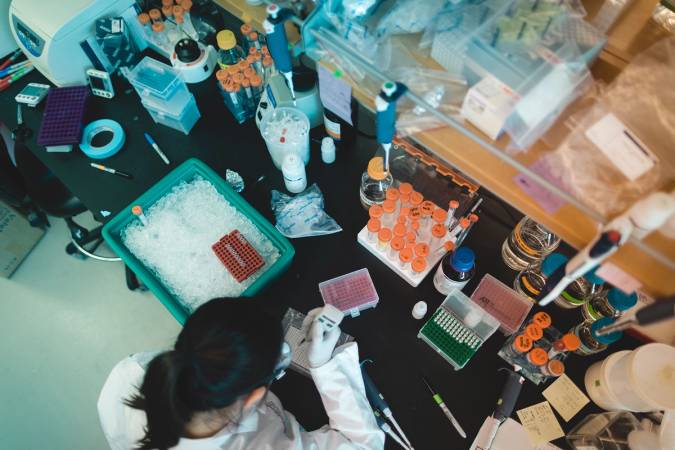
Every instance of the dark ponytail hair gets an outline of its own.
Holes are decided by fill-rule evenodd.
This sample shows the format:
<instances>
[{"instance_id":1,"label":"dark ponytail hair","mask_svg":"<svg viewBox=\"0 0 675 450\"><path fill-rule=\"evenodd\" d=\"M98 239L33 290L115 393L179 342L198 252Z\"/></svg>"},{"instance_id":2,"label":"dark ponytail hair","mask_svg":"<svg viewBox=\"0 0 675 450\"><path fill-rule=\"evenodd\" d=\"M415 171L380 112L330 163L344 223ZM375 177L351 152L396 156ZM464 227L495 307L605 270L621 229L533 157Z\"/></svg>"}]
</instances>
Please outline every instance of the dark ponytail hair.
<instances>
[{"instance_id":1,"label":"dark ponytail hair","mask_svg":"<svg viewBox=\"0 0 675 450\"><path fill-rule=\"evenodd\" d=\"M187 320L176 341L174 350L162 353L153 359L148 366L139 393L126 401L129 406L144 411L147 417L147 425L145 437L139 441L139 449L167 449L176 445L183 434L186 426L195 413L222 409L234 404L241 398L255 389L269 384L280 355L282 336L280 319L262 311L256 299L221 298L212 300L199 307Z\"/></svg>"}]
</instances>

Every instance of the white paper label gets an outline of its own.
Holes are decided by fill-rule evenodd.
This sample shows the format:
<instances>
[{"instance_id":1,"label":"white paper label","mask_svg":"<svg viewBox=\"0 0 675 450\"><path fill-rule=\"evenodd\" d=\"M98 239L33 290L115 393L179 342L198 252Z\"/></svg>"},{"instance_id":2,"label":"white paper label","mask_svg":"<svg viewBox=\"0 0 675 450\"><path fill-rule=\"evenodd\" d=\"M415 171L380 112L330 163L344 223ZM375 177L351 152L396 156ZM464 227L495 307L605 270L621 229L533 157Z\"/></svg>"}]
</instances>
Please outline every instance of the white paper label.
<instances>
[{"instance_id":1,"label":"white paper label","mask_svg":"<svg viewBox=\"0 0 675 450\"><path fill-rule=\"evenodd\" d=\"M634 181L654 167L658 159L637 136L633 133L612 113L609 113L585 131L585 134L590 141L597 146L600 150L630 181Z\"/></svg>"},{"instance_id":2,"label":"white paper label","mask_svg":"<svg viewBox=\"0 0 675 450\"><path fill-rule=\"evenodd\" d=\"M331 137L337 141L341 141L341 127L339 122L335 122L330 120L324 114L324 123L326 131Z\"/></svg>"}]
</instances>

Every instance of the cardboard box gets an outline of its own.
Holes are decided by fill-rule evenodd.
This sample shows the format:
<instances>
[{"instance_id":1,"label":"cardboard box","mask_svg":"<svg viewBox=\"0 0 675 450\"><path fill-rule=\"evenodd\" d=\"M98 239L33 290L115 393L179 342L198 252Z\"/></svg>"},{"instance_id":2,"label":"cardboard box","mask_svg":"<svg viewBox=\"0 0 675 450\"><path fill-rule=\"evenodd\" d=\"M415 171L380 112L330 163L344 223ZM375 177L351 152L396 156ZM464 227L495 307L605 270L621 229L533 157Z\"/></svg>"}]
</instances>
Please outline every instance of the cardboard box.
<instances>
[{"instance_id":1,"label":"cardboard box","mask_svg":"<svg viewBox=\"0 0 675 450\"><path fill-rule=\"evenodd\" d=\"M45 233L42 229L32 227L26 218L25 218L12 208L0 201L0 277L9 278L39 241Z\"/></svg>"}]
</instances>

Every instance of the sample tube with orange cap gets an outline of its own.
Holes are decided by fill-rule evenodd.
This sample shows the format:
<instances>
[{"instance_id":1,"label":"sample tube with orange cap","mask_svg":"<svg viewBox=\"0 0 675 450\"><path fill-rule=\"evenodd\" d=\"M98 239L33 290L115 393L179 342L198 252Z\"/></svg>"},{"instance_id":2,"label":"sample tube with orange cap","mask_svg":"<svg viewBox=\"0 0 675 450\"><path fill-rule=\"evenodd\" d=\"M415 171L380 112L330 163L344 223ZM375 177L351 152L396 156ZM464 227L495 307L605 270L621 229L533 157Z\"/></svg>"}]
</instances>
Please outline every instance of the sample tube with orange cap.
<instances>
[{"instance_id":1,"label":"sample tube with orange cap","mask_svg":"<svg viewBox=\"0 0 675 450\"><path fill-rule=\"evenodd\" d=\"M259 101L263 91L262 80L260 76L256 75L255 75L250 78L251 86L251 87L253 91L256 103L256 105Z\"/></svg>"},{"instance_id":2,"label":"sample tube with orange cap","mask_svg":"<svg viewBox=\"0 0 675 450\"><path fill-rule=\"evenodd\" d=\"M184 17L181 15L177 15L173 18L176 24L176 29L178 33L183 34L185 33L184 26Z\"/></svg>"},{"instance_id":3,"label":"sample tube with orange cap","mask_svg":"<svg viewBox=\"0 0 675 450\"><path fill-rule=\"evenodd\" d=\"M410 202L411 208L419 208L424 200L424 197L421 193L414 191L410 194Z\"/></svg>"},{"instance_id":4,"label":"sample tube with orange cap","mask_svg":"<svg viewBox=\"0 0 675 450\"><path fill-rule=\"evenodd\" d=\"M241 82L241 86L243 90L244 94L245 101L244 102L245 108L252 117L254 112L257 107L252 89L251 88L251 83L249 78L244 77Z\"/></svg>"},{"instance_id":5,"label":"sample tube with orange cap","mask_svg":"<svg viewBox=\"0 0 675 450\"><path fill-rule=\"evenodd\" d=\"M169 44L168 36L166 35L166 31L164 23L160 21L156 21L152 25L153 36L156 43L161 47L166 48Z\"/></svg>"},{"instance_id":6,"label":"sample tube with orange cap","mask_svg":"<svg viewBox=\"0 0 675 450\"><path fill-rule=\"evenodd\" d=\"M389 259L393 261L397 261L399 253L405 246L405 241L403 237L398 236L394 236L391 241L389 249L388 254Z\"/></svg>"},{"instance_id":7,"label":"sample tube with orange cap","mask_svg":"<svg viewBox=\"0 0 675 450\"><path fill-rule=\"evenodd\" d=\"M223 85L225 81L229 78L229 76L226 70L220 69L216 71L216 78L218 82L217 84L221 91L221 94L224 94L224 89Z\"/></svg>"},{"instance_id":8,"label":"sample tube with orange cap","mask_svg":"<svg viewBox=\"0 0 675 450\"><path fill-rule=\"evenodd\" d=\"M148 13L141 13L139 14L138 14L137 18L147 36L149 36L150 35L152 31L151 26L151 21L150 17Z\"/></svg>"},{"instance_id":9,"label":"sample tube with orange cap","mask_svg":"<svg viewBox=\"0 0 675 450\"><path fill-rule=\"evenodd\" d=\"M454 216L456 211L459 206L459 202L456 200L450 200L449 203L449 207L447 212L446 223L445 221L446 225L449 229L452 229L454 225L454 220L455 222Z\"/></svg>"},{"instance_id":10,"label":"sample tube with orange cap","mask_svg":"<svg viewBox=\"0 0 675 450\"><path fill-rule=\"evenodd\" d=\"M381 220L383 215L383 210L381 206L376 204L370 206L368 210L369 216L372 219L376 219Z\"/></svg>"},{"instance_id":11,"label":"sample tube with orange cap","mask_svg":"<svg viewBox=\"0 0 675 450\"><path fill-rule=\"evenodd\" d=\"M524 334L534 341L535 342L539 340L543 337L543 331L541 327L537 324L535 323L529 323L524 329Z\"/></svg>"},{"instance_id":12,"label":"sample tube with orange cap","mask_svg":"<svg viewBox=\"0 0 675 450\"><path fill-rule=\"evenodd\" d=\"M513 340L508 346L504 348L504 352L512 359L515 360L524 356L528 352L532 349L533 345L532 339L524 334L521 334L516 336Z\"/></svg>"},{"instance_id":13,"label":"sample tube with orange cap","mask_svg":"<svg viewBox=\"0 0 675 450\"><path fill-rule=\"evenodd\" d=\"M235 82L231 82L226 84L225 89L226 87L227 97L228 101L226 103L231 112L236 119L241 123L245 120L247 115L245 107L243 101L241 91L241 85ZM233 79L238 75L239 74L234 74Z\"/></svg>"},{"instance_id":14,"label":"sample tube with orange cap","mask_svg":"<svg viewBox=\"0 0 675 450\"><path fill-rule=\"evenodd\" d=\"M414 257L413 249L407 246L400 250L398 257L399 257L399 266L402 270L406 270L410 264Z\"/></svg>"},{"instance_id":15,"label":"sample tube with orange cap","mask_svg":"<svg viewBox=\"0 0 675 450\"><path fill-rule=\"evenodd\" d=\"M261 35L257 32L256 31L252 31L247 37L247 41L249 42L249 45L252 45L259 50L262 48L261 38L260 40Z\"/></svg>"},{"instance_id":16,"label":"sample tube with orange cap","mask_svg":"<svg viewBox=\"0 0 675 450\"><path fill-rule=\"evenodd\" d=\"M440 224L444 226L447 230L446 222L448 214L446 211L441 208L438 208L433 211L432 218L433 224Z\"/></svg>"},{"instance_id":17,"label":"sample tube with orange cap","mask_svg":"<svg viewBox=\"0 0 675 450\"><path fill-rule=\"evenodd\" d=\"M398 188L400 196L401 207L410 207L410 197L413 192L413 186L409 183L405 182L400 184Z\"/></svg>"},{"instance_id":18,"label":"sample tube with orange cap","mask_svg":"<svg viewBox=\"0 0 675 450\"><path fill-rule=\"evenodd\" d=\"M551 316L547 313L543 311L539 311L533 315L529 322L530 323L534 323L538 325L543 329L549 328L552 324L552 320Z\"/></svg>"},{"instance_id":19,"label":"sample tube with orange cap","mask_svg":"<svg viewBox=\"0 0 675 450\"><path fill-rule=\"evenodd\" d=\"M419 209L421 213L421 232L423 240L429 241L431 237L432 217L433 213L436 208L432 201L423 201L420 206Z\"/></svg>"},{"instance_id":20,"label":"sample tube with orange cap","mask_svg":"<svg viewBox=\"0 0 675 450\"><path fill-rule=\"evenodd\" d=\"M395 237L399 237L404 238L407 232L407 228L403 225L399 223L396 223L393 227L393 234Z\"/></svg>"},{"instance_id":21,"label":"sample tube with orange cap","mask_svg":"<svg viewBox=\"0 0 675 450\"><path fill-rule=\"evenodd\" d=\"M461 231L457 238L457 245L461 245L464 240L465 240L474 224L478 222L479 218L477 214L471 213L467 218L469 221L469 226Z\"/></svg>"},{"instance_id":22,"label":"sample tube with orange cap","mask_svg":"<svg viewBox=\"0 0 675 450\"><path fill-rule=\"evenodd\" d=\"M401 223L407 226L408 222L410 209L405 207L401 207L399 201L399 205L398 216L397 222Z\"/></svg>"},{"instance_id":23,"label":"sample tube with orange cap","mask_svg":"<svg viewBox=\"0 0 675 450\"><path fill-rule=\"evenodd\" d=\"M581 345L581 340L575 334L567 333L560 338L553 342L552 346L548 353L550 360L559 355L563 353L577 350Z\"/></svg>"},{"instance_id":24,"label":"sample tube with orange cap","mask_svg":"<svg viewBox=\"0 0 675 450\"><path fill-rule=\"evenodd\" d=\"M173 10L173 3L171 0L171 4L165 5L162 6L161 10L165 18L169 20L173 20L173 15L174 17ZM163 3L165 3L164 0Z\"/></svg>"},{"instance_id":25,"label":"sample tube with orange cap","mask_svg":"<svg viewBox=\"0 0 675 450\"><path fill-rule=\"evenodd\" d=\"M447 232L447 228L446 228L444 223L435 223L432 227L432 231L431 233L432 237L430 247L431 247L431 251L435 253L436 250L443 245L443 243L445 240Z\"/></svg>"},{"instance_id":26,"label":"sample tube with orange cap","mask_svg":"<svg viewBox=\"0 0 675 450\"><path fill-rule=\"evenodd\" d=\"M140 205L134 205L132 208L132 214L138 218L141 221L142 225L146 226L150 223L149 222L142 209Z\"/></svg>"},{"instance_id":27,"label":"sample tube with orange cap","mask_svg":"<svg viewBox=\"0 0 675 450\"><path fill-rule=\"evenodd\" d=\"M398 189L394 187L389 187L386 192L385 196L386 200L390 200L394 202L396 206L395 211L395 215L399 214L400 206L399 201L400 197L400 193Z\"/></svg>"},{"instance_id":28,"label":"sample tube with orange cap","mask_svg":"<svg viewBox=\"0 0 675 450\"><path fill-rule=\"evenodd\" d=\"M378 233L381 228L381 221L377 218L371 218L367 223L367 238L368 242L375 244L378 238Z\"/></svg>"},{"instance_id":29,"label":"sample tube with orange cap","mask_svg":"<svg viewBox=\"0 0 675 450\"><path fill-rule=\"evenodd\" d=\"M470 222L467 218L461 218L458 224L453 227L450 233L450 238L454 240L457 245L458 240L458 236L465 230L469 228Z\"/></svg>"},{"instance_id":30,"label":"sample tube with orange cap","mask_svg":"<svg viewBox=\"0 0 675 450\"><path fill-rule=\"evenodd\" d=\"M158 22L162 22L162 17L161 10L156 8L153 8L148 11L149 18L150 18L153 24Z\"/></svg>"},{"instance_id":31,"label":"sample tube with orange cap","mask_svg":"<svg viewBox=\"0 0 675 450\"><path fill-rule=\"evenodd\" d=\"M534 366L539 367L545 365L548 361L548 354L542 347L536 347L528 352L527 357L527 361Z\"/></svg>"},{"instance_id":32,"label":"sample tube with orange cap","mask_svg":"<svg viewBox=\"0 0 675 450\"><path fill-rule=\"evenodd\" d=\"M424 258L425 260L428 258L430 251L428 244L421 242L423 243L417 243L414 248L414 250L416 257Z\"/></svg>"},{"instance_id":33,"label":"sample tube with orange cap","mask_svg":"<svg viewBox=\"0 0 675 450\"><path fill-rule=\"evenodd\" d=\"M427 265L427 263L426 258L420 257L414 257L411 263L411 272L413 276L419 276L426 269Z\"/></svg>"},{"instance_id":34,"label":"sample tube with orange cap","mask_svg":"<svg viewBox=\"0 0 675 450\"><path fill-rule=\"evenodd\" d=\"M263 79L266 84L274 73L275 73L275 69L273 61L270 55L263 55L262 61L263 69Z\"/></svg>"},{"instance_id":35,"label":"sample tube with orange cap","mask_svg":"<svg viewBox=\"0 0 675 450\"><path fill-rule=\"evenodd\" d=\"M392 239L392 232L390 228L382 227L378 233L378 240L377 247L379 251L384 252L387 250Z\"/></svg>"},{"instance_id":36,"label":"sample tube with orange cap","mask_svg":"<svg viewBox=\"0 0 675 450\"><path fill-rule=\"evenodd\" d=\"M416 241L417 237L415 232L413 231L407 231L406 236L406 247L411 247L411 249L413 248L416 243Z\"/></svg>"},{"instance_id":37,"label":"sample tube with orange cap","mask_svg":"<svg viewBox=\"0 0 675 450\"><path fill-rule=\"evenodd\" d=\"M384 226L391 226L395 223L396 215L395 217L396 203L391 200L384 200L381 205L383 210L382 222Z\"/></svg>"},{"instance_id":38,"label":"sample tube with orange cap","mask_svg":"<svg viewBox=\"0 0 675 450\"><path fill-rule=\"evenodd\" d=\"M172 7L173 16L176 18L181 17L183 20L184 18L184 10L181 5L176 5Z\"/></svg>"},{"instance_id":39,"label":"sample tube with orange cap","mask_svg":"<svg viewBox=\"0 0 675 450\"><path fill-rule=\"evenodd\" d=\"M550 360L545 364L540 366L540 372L544 375L550 377L560 377L565 371L565 366L563 362L559 360L555 359L554 360Z\"/></svg>"},{"instance_id":40,"label":"sample tube with orange cap","mask_svg":"<svg viewBox=\"0 0 675 450\"><path fill-rule=\"evenodd\" d=\"M264 70L262 62L262 56L260 52L258 52L251 56L253 56L253 67L257 75L262 77L264 73Z\"/></svg>"}]
</instances>

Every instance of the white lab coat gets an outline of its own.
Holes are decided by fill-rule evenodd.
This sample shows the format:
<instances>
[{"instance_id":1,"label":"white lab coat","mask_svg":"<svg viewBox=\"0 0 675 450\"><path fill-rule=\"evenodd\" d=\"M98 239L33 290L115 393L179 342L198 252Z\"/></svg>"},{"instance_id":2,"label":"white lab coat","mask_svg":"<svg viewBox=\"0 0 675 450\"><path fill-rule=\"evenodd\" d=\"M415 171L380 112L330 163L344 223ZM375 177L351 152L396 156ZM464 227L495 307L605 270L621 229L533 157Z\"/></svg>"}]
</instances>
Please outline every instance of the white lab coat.
<instances>
[{"instance_id":1,"label":"white lab coat","mask_svg":"<svg viewBox=\"0 0 675 450\"><path fill-rule=\"evenodd\" d=\"M229 425L212 437L201 439L182 438L173 449L188 450L220 449L225 450L344 450L352 449L371 450L384 450L384 434L379 430L365 395L365 390L358 362L358 349L356 343L349 343L337 349L332 359L324 365L310 371L320 395L330 423L320 429L310 432L304 430L292 414L284 410L278 398L271 391L257 408L241 420L238 425ZM117 364L109 376L99 397L98 410L102 428L112 450L132 450L143 436L146 423L145 412L124 405L123 400L130 397L141 383L148 363L156 354L150 353L141 353L129 357Z\"/></svg>"}]
</instances>

